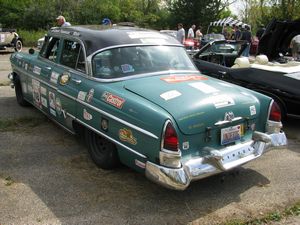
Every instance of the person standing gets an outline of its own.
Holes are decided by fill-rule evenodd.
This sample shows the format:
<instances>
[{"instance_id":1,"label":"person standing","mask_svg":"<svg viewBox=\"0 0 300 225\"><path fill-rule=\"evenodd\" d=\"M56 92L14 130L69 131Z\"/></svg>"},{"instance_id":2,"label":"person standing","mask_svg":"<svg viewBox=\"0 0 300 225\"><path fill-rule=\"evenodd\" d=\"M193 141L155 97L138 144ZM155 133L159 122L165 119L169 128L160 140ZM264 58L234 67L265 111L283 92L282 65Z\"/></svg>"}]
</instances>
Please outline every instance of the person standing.
<instances>
[{"instance_id":1,"label":"person standing","mask_svg":"<svg viewBox=\"0 0 300 225\"><path fill-rule=\"evenodd\" d=\"M296 35L291 41L290 45L292 53L292 57L296 60L299 60L300 56L300 35Z\"/></svg>"},{"instance_id":2,"label":"person standing","mask_svg":"<svg viewBox=\"0 0 300 225\"><path fill-rule=\"evenodd\" d=\"M201 40L203 36L202 32L201 31L202 27L200 25L196 31L196 38L200 43L201 41Z\"/></svg>"},{"instance_id":3,"label":"person standing","mask_svg":"<svg viewBox=\"0 0 300 225\"><path fill-rule=\"evenodd\" d=\"M176 36L177 40L182 44L184 44L185 38L185 31L183 27L183 25L184 24L180 23L178 25L178 30Z\"/></svg>"},{"instance_id":4,"label":"person standing","mask_svg":"<svg viewBox=\"0 0 300 225\"><path fill-rule=\"evenodd\" d=\"M62 27L67 26L71 26L71 24L70 23L66 21L64 16L61 15L56 18L56 19L58 26Z\"/></svg>"},{"instance_id":5,"label":"person standing","mask_svg":"<svg viewBox=\"0 0 300 225\"><path fill-rule=\"evenodd\" d=\"M247 45L242 54L242 56L249 57L250 48L251 44L251 38L252 36L250 31L250 27L248 26L246 26L244 31L242 32L241 39L242 40L246 41L246 43Z\"/></svg>"},{"instance_id":6,"label":"person standing","mask_svg":"<svg viewBox=\"0 0 300 225\"><path fill-rule=\"evenodd\" d=\"M234 29L232 35L231 39L234 40L240 40L241 38L241 30L240 32L239 27L234 25L233 28Z\"/></svg>"},{"instance_id":7,"label":"person standing","mask_svg":"<svg viewBox=\"0 0 300 225\"><path fill-rule=\"evenodd\" d=\"M196 26L194 25L193 25L189 28L187 38L189 39L193 39L195 37L194 30Z\"/></svg>"}]
</instances>

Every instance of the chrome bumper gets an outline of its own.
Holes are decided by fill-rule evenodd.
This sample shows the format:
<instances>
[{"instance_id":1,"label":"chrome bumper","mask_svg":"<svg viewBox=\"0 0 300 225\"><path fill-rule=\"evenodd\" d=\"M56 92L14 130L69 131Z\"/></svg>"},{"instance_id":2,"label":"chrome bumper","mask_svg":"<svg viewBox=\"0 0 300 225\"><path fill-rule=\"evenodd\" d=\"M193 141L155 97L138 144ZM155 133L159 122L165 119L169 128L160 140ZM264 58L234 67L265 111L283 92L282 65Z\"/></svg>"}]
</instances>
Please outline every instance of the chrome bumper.
<instances>
[{"instance_id":1,"label":"chrome bumper","mask_svg":"<svg viewBox=\"0 0 300 225\"><path fill-rule=\"evenodd\" d=\"M244 164L259 157L269 149L276 146L283 146L287 144L287 139L284 132L269 134L254 132L253 138L254 140L225 148L221 150L211 149L204 149L209 151L211 153L204 157L192 158L183 162L181 168L170 168L158 165L148 161L146 163L146 177L151 180L167 188L178 190L183 190L187 188L191 181L197 180L222 172L226 171Z\"/></svg>"}]
</instances>

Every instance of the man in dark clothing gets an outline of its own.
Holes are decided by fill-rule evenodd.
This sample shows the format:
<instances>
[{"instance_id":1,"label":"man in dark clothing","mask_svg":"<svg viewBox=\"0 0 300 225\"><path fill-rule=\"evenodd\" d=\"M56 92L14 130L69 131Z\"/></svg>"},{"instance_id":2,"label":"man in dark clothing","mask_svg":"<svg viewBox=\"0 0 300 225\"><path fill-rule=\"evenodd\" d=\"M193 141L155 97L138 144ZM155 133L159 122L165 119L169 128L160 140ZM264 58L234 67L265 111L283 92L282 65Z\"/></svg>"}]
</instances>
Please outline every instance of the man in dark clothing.
<instances>
[{"instance_id":1,"label":"man in dark clothing","mask_svg":"<svg viewBox=\"0 0 300 225\"><path fill-rule=\"evenodd\" d=\"M233 31L231 39L234 40L240 40L241 36L241 33L238 26L233 25Z\"/></svg>"},{"instance_id":2,"label":"man in dark clothing","mask_svg":"<svg viewBox=\"0 0 300 225\"><path fill-rule=\"evenodd\" d=\"M261 25L257 32L256 31L256 35L258 39L259 40L260 40L262 36L266 29L265 30L264 26Z\"/></svg>"},{"instance_id":3,"label":"man in dark clothing","mask_svg":"<svg viewBox=\"0 0 300 225\"><path fill-rule=\"evenodd\" d=\"M241 40L245 40L247 42L247 46L244 51L243 50L242 56L249 57L250 48L251 42L251 38L252 36L250 31L250 27L248 26L246 26L244 32L243 30Z\"/></svg>"}]
</instances>

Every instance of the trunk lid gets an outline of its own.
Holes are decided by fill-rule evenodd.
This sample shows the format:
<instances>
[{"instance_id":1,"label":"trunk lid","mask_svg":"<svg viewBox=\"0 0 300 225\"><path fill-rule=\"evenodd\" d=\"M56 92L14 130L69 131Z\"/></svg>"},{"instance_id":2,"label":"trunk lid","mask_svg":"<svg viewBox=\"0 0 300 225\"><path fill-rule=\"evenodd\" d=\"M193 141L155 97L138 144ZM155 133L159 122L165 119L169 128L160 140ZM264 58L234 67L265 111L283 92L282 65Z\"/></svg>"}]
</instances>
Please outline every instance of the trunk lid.
<instances>
[{"instance_id":1,"label":"trunk lid","mask_svg":"<svg viewBox=\"0 0 300 225\"><path fill-rule=\"evenodd\" d=\"M232 118L240 117L244 119L253 119L258 116L260 109L260 105L258 99L247 90L241 87L206 76L197 74L189 75L184 74L182 75L176 75L155 76L132 80L124 81L124 88L158 105L170 113L176 122L180 130L185 134L194 134L204 132L207 126L214 129L216 123L223 121L229 113Z\"/></svg>"}]
</instances>

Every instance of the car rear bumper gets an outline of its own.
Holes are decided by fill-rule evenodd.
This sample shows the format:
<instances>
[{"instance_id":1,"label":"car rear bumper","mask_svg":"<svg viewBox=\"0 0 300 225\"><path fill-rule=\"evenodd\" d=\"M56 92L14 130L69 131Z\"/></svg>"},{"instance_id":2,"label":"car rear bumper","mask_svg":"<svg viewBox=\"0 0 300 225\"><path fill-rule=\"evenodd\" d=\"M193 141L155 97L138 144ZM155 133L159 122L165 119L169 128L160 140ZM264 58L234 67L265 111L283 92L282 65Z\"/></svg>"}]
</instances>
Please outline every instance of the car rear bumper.
<instances>
[{"instance_id":1,"label":"car rear bumper","mask_svg":"<svg viewBox=\"0 0 300 225\"><path fill-rule=\"evenodd\" d=\"M211 149L205 149L210 151L210 155L203 157L192 158L182 163L181 168L170 168L152 163L148 161L146 164L146 177L151 180L167 188L178 190L183 190L187 188L191 181L197 180L222 172L226 171L244 164L259 157L269 149L278 146L283 146L287 144L287 140L284 132L276 133L270 135L258 132L255 132L255 140L228 147L221 150Z\"/></svg>"}]
</instances>

